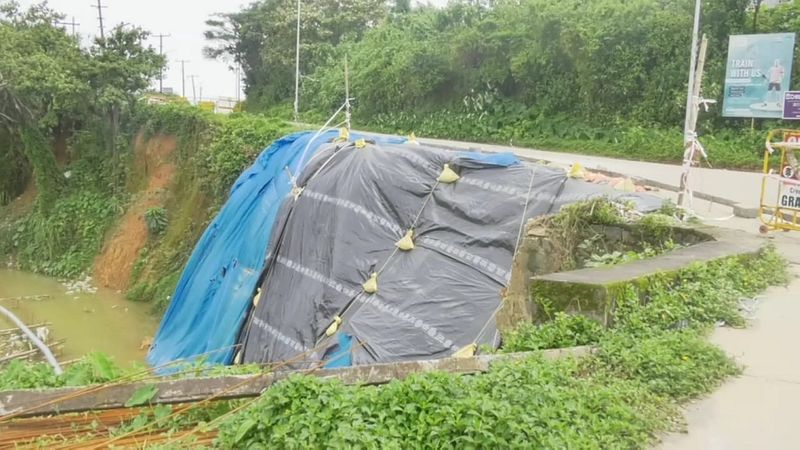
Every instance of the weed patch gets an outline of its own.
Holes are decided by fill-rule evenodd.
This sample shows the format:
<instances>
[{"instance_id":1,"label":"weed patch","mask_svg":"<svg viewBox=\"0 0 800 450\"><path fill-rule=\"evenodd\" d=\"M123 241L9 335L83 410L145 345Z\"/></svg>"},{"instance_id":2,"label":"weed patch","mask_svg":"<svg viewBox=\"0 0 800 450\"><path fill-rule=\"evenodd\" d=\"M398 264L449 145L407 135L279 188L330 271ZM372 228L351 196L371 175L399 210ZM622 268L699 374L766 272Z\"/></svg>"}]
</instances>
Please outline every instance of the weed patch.
<instances>
[{"instance_id":1,"label":"weed patch","mask_svg":"<svg viewBox=\"0 0 800 450\"><path fill-rule=\"evenodd\" d=\"M522 323L510 332L503 336L503 351L507 353L579 346L597 343L604 333L603 327L598 323L583 316L560 313L555 313L553 320L541 325L535 325L531 323Z\"/></svg>"},{"instance_id":2,"label":"weed patch","mask_svg":"<svg viewBox=\"0 0 800 450\"><path fill-rule=\"evenodd\" d=\"M227 449L257 446L289 448L319 448L323 446L371 448L466 448L489 447L512 448L540 448L635 447L648 440L652 430L666 428L669 408L658 408L664 401L631 383L599 383L597 379L583 375L577 360L547 362L537 357L528 360L501 364L488 373L471 377L460 377L439 373L417 375L379 387L354 387L309 377L295 377L268 390L254 405L221 426L219 444Z\"/></svg>"},{"instance_id":3,"label":"weed patch","mask_svg":"<svg viewBox=\"0 0 800 450\"><path fill-rule=\"evenodd\" d=\"M587 344L597 344L597 353L582 360L545 361L537 357L500 364L487 373L470 377L436 374L418 375L380 387L349 387L337 382L297 376L270 389L252 406L221 425L219 443L223 447L279 446L287 448L317 448L323 440L327 445L399 448L480 447L527 448L645 448L658 433L671 427L679 403L710 392L726 378L739 372L740 368L718 348L709 343L702 334L722 318L742 321L737 309L738 298L786 280L785 267L772 249L757 257L728 259L703 266L694 266L666 280L641 288L630 285L619 289L622 306L618 311L615 326L607 331L585 318L557 315L552 322L537 326L525 325L504 337L504 352Z\"/></svg>"}]
</instances>

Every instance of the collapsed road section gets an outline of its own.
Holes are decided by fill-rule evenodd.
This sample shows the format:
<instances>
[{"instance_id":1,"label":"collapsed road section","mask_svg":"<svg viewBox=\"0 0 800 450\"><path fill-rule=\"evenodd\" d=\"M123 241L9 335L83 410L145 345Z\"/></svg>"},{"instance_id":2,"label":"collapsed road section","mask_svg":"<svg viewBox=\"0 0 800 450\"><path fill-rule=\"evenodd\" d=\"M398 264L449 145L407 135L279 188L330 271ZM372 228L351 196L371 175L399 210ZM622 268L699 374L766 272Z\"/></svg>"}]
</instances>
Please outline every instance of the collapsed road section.
<instances>
[{"instance_id":1,"label":"collapsed road section","mask_svg":"<svg viewBox=\"0 0 800 450\"><path fill-rule=\"evenodd\" d=\"M156 368L177 360L203 358L210 363L266 363L293 359L298 367L323 362L328 368L472 354L479 345L500 345L495 321L526 220L558 212L566 204L603 196L618 202L631 202L641 211L656 210L662 201L646 194L625 192L568 177L563 170L519 161L513 154L451 151L401 139L327 134L298 133L276 141L235 184L227 203L202 237L186 267L147 359Z\"/></svg>"}]
</instances>

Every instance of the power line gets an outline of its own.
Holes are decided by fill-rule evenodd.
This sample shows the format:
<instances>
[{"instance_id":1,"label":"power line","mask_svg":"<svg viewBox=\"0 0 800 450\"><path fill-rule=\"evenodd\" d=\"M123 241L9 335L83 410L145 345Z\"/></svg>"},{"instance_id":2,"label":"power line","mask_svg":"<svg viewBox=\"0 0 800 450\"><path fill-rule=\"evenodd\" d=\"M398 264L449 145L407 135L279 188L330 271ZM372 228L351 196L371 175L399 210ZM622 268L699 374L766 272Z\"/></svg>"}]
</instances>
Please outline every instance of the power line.
<instances>
[{"instance_id":1,"label":"power line","mask_svg":"<svg viewBox=\"0 0 800 450\"><path fill-rule=\"evenodd\" d=\"M97 1L96 5L89 5L93 8L97 9L98 11L98 15L100 30L101 40L104 40L104 26L102 13L102 9L107 8L107 6L103 5L102 6L101 0L97 0Z\"/></svg>"},{"instance_id":2,"label":"power line","mask_svg":"<svg viewBox=\"0 0 800 450\"><path fill-rule=\"evenodd\" d=\"M163 38L172 36L169 34L154 34L153 37L157 37L159 40L159 55L163 56ZM160 72L159 81L159 92L163 94L163 81L164 67L163 65Z\"/></svg>"}]
</instances>

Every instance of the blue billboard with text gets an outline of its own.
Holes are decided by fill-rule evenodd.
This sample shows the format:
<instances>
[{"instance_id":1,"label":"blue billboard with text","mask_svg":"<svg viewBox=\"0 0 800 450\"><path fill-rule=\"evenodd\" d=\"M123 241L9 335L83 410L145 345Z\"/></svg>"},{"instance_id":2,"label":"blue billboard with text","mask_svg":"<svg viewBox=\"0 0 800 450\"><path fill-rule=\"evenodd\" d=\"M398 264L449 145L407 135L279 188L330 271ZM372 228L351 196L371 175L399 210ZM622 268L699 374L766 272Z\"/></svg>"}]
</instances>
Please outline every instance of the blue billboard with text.
<instances>
[{"instance_id":1,"label":"blue billboard with text","mask_svg":"<svg viewBox=\"0 0 800 450\"><path fill-rule=\"evenodd\" d=\"M736 35L730 36L724 95L723 116L730 117L761 118L782 118L784 93L790 89L790 84L795 38L795 33L776 33L770 34Z\"/></svg>"}]
</instances>

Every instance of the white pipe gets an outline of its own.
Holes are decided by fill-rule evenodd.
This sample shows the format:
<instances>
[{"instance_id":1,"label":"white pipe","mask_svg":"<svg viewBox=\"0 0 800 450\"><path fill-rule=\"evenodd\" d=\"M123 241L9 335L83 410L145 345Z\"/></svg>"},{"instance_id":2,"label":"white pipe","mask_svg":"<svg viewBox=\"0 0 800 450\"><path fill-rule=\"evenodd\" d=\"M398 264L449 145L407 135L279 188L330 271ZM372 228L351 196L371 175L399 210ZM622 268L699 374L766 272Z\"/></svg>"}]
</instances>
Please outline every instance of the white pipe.
<instances>
[{"instance_id":1,"label":"white pipe","mask_svg":"<svg viewBox=\"0 0 800 450\"><path fill-rule=\"evenodd\" d=\"M63 371L56 359L50 350L27 326L12 313L4 307L0 306L0 312L10 319L17 327L21 329L24 333L39 349L43 353L49 364L53 367L54 371L57 375L61 375Z\"/></svg>"}]
</instances>

